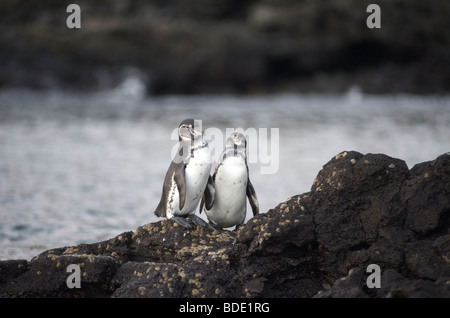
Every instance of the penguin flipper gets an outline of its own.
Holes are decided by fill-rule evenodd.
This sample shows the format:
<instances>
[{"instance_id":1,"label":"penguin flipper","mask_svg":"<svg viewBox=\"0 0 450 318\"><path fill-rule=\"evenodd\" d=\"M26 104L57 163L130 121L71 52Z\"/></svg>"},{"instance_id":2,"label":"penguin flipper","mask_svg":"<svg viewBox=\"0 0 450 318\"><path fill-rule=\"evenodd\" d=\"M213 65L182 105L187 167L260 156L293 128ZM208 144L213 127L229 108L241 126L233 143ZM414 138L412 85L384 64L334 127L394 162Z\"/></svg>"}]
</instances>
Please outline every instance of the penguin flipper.
<instances>
[{"instance_id":1,"label":"penguin flipper","mask_svg":"<svg viewBox=\"0 0 450 318\"><path fill-rule=\"evenodd\" d=\"M161 199L159 204L154 212L155 215L159 217L165 217L166 215L165 200Z\"/></svg>"},{"instance_id":2,"label":"penguin flipper","mask_svg":"<svg viewBox=\"0 0 450 318\"><path fill-rule=\"evenodd\" d=\"M209 175L208 180L207 185L206 185L204 193L202 197L199 209L200 214L205 206L206 210L210 210L214 204L215 198L215 186L214 179L210 176Z\"/></svg>"},{"instance_id":3,"label":"penguin flipper","mask_svg":"<svg viewBox=\"0 0 450 318\"><path fill-rule=\"evenodd\" d=\"M174 164L172 162L167 172L166 173L162 189L162 192L160 201L157 207L154 212L155 215L159 217L166 217L167 201L167 194L168 194L170 190L170 186L172 175L173 168Z\"/></svg>"},{"instance_id":4,"label":"penguin flipper","mask_svg":"<svg viewBox=\"0 0 450 318\"><path fill-rule=\"evenodd\" d=\"M183 208L185 203L186 197L186 192L185 171L185 166L184 164L179 167L178 167L175 172L174 177L174 181L176 184L179 195L179 210L181 211Z\"/></svg>"},{"instance_id":5,"label":"penguin flipper","mask_svg":"<svg viewBox=\"0 0 450 318\"><path fill-rule=\"evenodd\" d=\"M201 214L205 203L205 195L203 195L201 201L199 208L199 214Z\"/></svg>"},{"instance_id":6,"label":"penguin flipper","mask_svg":"<svg viewBox=\"0 0 450 318\"><path fill-rule=\"evenodd\" d=\"M215 200L215 183L212 177L210 176L209 176L206 188L205 189L204 195L205 199L205 206L207 210L209 210L213 207Z\"/></svg>"},{"instance_id":7,"label":"penguin flipper","mask_svg":"<svg viewBox=\"0 0 450 318\"><path fill-rule=\"evenodd\" d=\"M247 189L246 193L250 203L252 210L254 216L258 215L259 211L259 205L255 190L249 178L248 179L247 185Z\"/></svg>"}]
</instances>

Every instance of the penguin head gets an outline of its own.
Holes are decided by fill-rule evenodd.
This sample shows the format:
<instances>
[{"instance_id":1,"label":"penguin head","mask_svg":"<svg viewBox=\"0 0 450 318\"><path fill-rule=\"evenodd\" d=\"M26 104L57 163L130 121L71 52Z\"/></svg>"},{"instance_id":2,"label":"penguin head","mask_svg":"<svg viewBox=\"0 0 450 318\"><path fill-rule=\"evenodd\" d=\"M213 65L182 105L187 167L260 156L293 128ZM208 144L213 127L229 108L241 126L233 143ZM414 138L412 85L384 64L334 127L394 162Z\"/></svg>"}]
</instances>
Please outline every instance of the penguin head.
<instances>
[{"instance_id":1,"label":"penguin head","mask_svg":"<svg viewBox=\"0 0 450 318\"><path fill-rule=\"evenodd\" d=\"M202 130L201 129L201 121L192 119L185 119L179 124L178 131L179 141L190 142L201 138L203 134Z\"/></svg>"},{"instance_id":2,"label":"penguin head","mask_svg":"<svg viewBox=\"0 0 450 318\"><path fill-rule=\"evenodd\" d=\"M235 132L233 132L227 139L226 147L241 149L246 149L246 140L245 136L241 133Z\"/></svg>"},{"instance_id":3,"label":"penguin head","mask_svg":"<svg viewBox=\"0 0 450 318\"><path fill-rule=\"evenodd\" d=\"M220 158L220 163L224 161L226 159L230 157L240 157L245 160L246 160L246 148L247 142L245 137L242 133L234 132L227 138L225 150L223 152Z\"/></svg>"}]
</instances>

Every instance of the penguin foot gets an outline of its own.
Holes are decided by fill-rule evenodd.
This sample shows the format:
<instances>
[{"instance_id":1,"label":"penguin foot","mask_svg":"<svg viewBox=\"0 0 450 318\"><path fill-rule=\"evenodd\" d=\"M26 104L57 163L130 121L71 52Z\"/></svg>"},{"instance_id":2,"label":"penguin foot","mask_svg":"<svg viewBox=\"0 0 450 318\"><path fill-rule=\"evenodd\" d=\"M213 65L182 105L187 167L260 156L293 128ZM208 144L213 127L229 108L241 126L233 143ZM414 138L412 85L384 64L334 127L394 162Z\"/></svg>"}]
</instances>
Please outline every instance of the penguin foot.
<instances>
[{"instance_id":1,"label":"penguin foot","mask_svg":"<svg viewBox=\"0 0 450 318\"><path fill-rule=\"evenodd\" d=\"M189 220L183 217L175 216L173 216L172 219L181 226L186 228L188 229L192 229L192 222Z\"/></svg>"},{"instance_id":2,"label":"penguin foot","mask_svg":"<svg viewBox=\"0 0 450 318\"><path fill-rule=\"evenodd\" d=\"M195 224L203 227L207 227L208 225L208 223L201 218L195 215L196 214L192 214L189 216L191 221Z\"/></svg>"},{"instance_id":3,"label":"penguin foot","mask_svg":"<svg viewBox=\"0 0 450 318\"><path fill-rule=\"evenodd\" d=\"M223 230L223 228L218 225L214 223L210 220L209 219L209 224L214 228L218 230Z\"/></svg>"}]
</instances>

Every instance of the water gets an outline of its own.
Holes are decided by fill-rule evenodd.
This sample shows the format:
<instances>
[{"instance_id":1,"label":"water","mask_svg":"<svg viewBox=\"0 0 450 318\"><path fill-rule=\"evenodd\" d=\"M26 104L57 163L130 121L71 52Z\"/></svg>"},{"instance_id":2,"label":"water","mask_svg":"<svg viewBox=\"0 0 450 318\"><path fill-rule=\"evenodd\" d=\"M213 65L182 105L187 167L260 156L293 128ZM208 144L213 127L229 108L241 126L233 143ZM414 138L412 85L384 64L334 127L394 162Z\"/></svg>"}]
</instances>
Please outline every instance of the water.
<instances>
[{"instance_id":1,"label":"water","mask_svg":"<svg viewBox=\"0 0 450 318\"><path fill-rule=\"evenodd\" d=\"M260 161L250 164L250 174L260 202L261 212L265 212L291 196L309 191L315 177L324 164L341 151L355 150L364 153L382 153L405 160L410 168L417 163L431 160L450 150L450 96L421 97L408 95L370 96L362 94L356 89L341 95L303 95L289 94L244 97L232 96L173 96L145 98L143 90L123 85L114 91L86 94L54 91L40 92L13 89L0 91L0 259L30 258L47 249L104 240L158 219L152 214L159 201L163 179L170 160L171 151L176 142L170 139L173 130L182 119L189 117L203 119L204 129L215 127L223 131L227 128L254 128L259 134L260 128L267 128L270 136L271 128L279 128L279 154L271 154L273 160L279 157L279 168L275 174L261 174L261 167L266 164Z\"/></svg>"}]
</instances>

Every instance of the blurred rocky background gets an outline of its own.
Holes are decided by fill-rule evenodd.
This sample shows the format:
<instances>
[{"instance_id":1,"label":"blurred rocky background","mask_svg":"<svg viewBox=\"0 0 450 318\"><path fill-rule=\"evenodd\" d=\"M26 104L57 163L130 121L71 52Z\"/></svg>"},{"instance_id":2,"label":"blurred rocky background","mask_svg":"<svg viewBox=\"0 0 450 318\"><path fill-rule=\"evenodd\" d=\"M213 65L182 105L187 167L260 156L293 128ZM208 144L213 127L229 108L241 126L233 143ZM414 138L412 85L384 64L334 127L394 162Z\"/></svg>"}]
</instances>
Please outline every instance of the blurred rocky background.
<instances>
[{"instance_id":1,"label":"blurred rocky background","mask_svg":"<svg viewBox=\"0 0 450 318\"><path fill-rule=\"evenodd\" d=\"M450 88L450 2L441 0L397 0L381 1L341 0L201 0L192 1L172 0L69 0L1 0L0 5L0 88L16 86L44 89L53 88L94 91L117 86L124 78L133 77L145 83L147 94L248 93L267 93L283 91L304 92L342 92L356 85L365 93L386 93L405 92L421 94L447 93ZM70 29L66 27L67 7L71 2L81 6L81 29ZM366 25L367 7L371 2L381 6L381 29L369 29Z\"/></svg>"}]
</instances>

